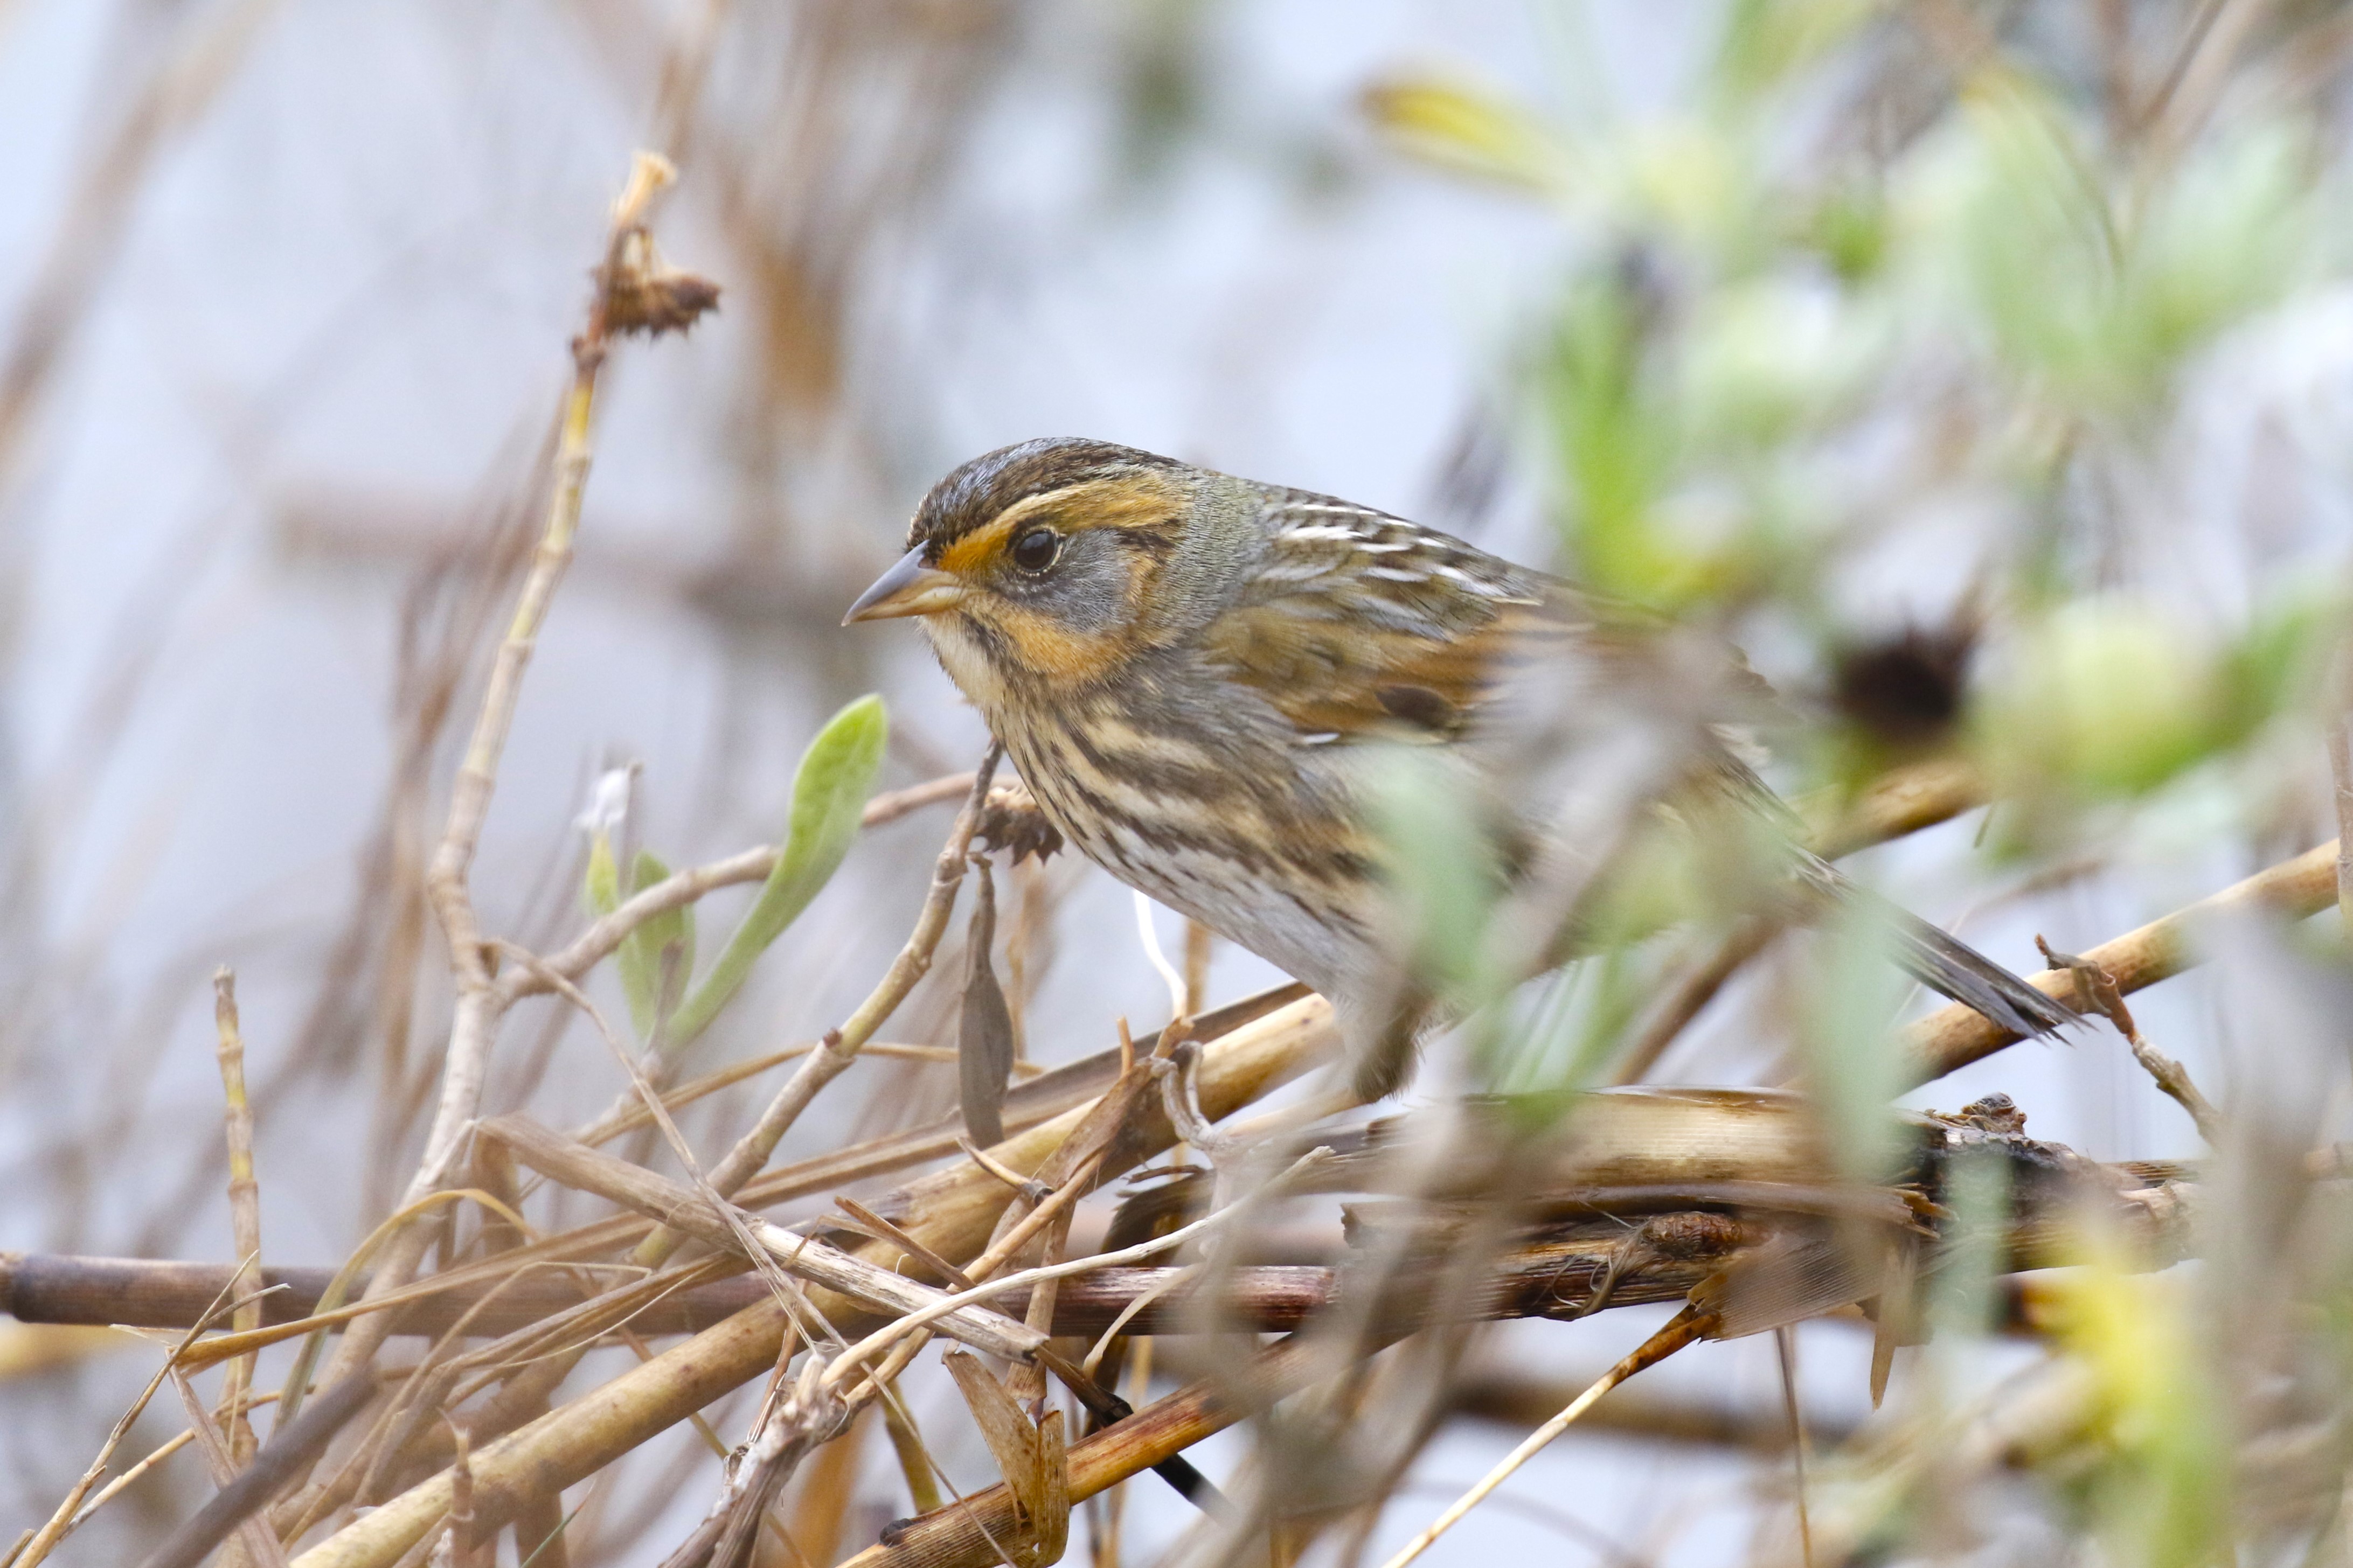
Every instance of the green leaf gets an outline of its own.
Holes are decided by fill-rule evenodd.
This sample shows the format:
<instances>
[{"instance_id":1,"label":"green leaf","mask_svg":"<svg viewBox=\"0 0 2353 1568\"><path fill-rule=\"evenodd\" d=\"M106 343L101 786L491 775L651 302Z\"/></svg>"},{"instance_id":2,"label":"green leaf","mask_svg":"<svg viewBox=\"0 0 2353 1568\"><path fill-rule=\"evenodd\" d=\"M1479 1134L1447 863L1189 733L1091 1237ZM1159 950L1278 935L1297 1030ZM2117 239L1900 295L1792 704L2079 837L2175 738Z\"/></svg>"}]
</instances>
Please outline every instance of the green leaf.
<instances>
[{"instance_id":1,"label":"green leaf","mask_svg":"<svg viewBox=\"0 0 2353 1568\"><path fill-rule=\"evenodd\" d=\"M617 870L613 856L609 837L601 829L592 835L589 858L585 879L584 897L593 913L599 917L611 914L620 902Z\"/></svg>"},{"instance_id":2,"label":"green leaf","mask_svg":"<svg viewBox=\"0 0 2353 1568\"><path fill-rule=\"evenodd\" d=\"M695 945L695 924L691 906L682 906L652 918L631 932L616 953L616 963L639 1039L651 1039L661 1010L665 970L675 975L675 984L682 987L692 976ZM641 892L670 876L670 868L650 851L640 851L633 868L631 893ZM676 959L666 962L666 955L675 946Z\"/></svg>"},{"instance_id":3,"label":"green leaf","mask_svg":"<svg viewBox=\"0 0 2353 1568\"><path fill-rule=\"evenodd\" d=\"M855 835L882 754L889 729L884 706L879 696L869 695L848 705L824 726L804 753L795 781L788 834L782 853L754 906L730 939L712 970L673 1019L667 1046L675 1052L698 1037L743 984L755 961L830 879Z\"/></svg>"}]
</instances>

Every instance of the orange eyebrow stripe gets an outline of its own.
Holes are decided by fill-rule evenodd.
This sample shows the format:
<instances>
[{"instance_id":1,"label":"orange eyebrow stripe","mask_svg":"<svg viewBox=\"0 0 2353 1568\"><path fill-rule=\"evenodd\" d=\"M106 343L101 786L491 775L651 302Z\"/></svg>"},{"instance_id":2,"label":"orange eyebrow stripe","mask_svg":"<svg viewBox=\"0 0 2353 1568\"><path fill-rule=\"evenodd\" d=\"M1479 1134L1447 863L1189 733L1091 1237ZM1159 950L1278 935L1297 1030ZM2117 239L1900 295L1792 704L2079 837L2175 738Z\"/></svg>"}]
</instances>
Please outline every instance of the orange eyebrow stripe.
<instances>
[{"instance_id":1,"label":"orange eyebrow stripe","mask_svg":"<svg viewBox=\"0 0 2353 1568\"><path fill-rule=\"evenodd\" d=\"M1019 518L1008 511L984 527L955 541L943 552L938 563L940 569L957 574L968 574L982 566L1003 548L1008 535Z\"/></svg>"},{"instance_id":2,"label":"orange eyebrow stripe","mask_svg":"<svg viewBox=\"0 0 2353 1568\"><path fill-rule=\"evenodd\" d=\"M1017 528L1047 513L1066 534L1093 528L1127 526L1170 516L1183 502L1174 489L1156 476L1140 474L1121 479L1095 480L1030 497L1015 503L982 527L950 543L938 561L939 569L962 575L985 567L1002 551Z\"/></svg>"}]
</instances>

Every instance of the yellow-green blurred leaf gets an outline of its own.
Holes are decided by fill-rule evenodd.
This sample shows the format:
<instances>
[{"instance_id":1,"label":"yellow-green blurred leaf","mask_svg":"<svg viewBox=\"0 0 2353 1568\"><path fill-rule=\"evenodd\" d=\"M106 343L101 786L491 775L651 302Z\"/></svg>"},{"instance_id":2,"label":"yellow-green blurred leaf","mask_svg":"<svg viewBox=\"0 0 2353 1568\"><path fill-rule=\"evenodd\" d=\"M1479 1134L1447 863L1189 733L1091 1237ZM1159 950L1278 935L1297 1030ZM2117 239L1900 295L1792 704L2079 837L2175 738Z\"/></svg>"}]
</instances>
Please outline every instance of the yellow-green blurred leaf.
<instances>
[{"instance_id":1,"label":"yellow-green blurred leaf","mask_svg":"<svg viewBox=\"0 0 2353 1568\"><path fill-rule=\"evenodd\" d=\"M1549 129L1525 110L1475 88L1428 79L1398 79L1366 89L1364 109L1377 128L1401 151L1457 172L1534 190L1556 191L1567 180L1571 158L1566 146Z\"/></svg>"}]
</instances>

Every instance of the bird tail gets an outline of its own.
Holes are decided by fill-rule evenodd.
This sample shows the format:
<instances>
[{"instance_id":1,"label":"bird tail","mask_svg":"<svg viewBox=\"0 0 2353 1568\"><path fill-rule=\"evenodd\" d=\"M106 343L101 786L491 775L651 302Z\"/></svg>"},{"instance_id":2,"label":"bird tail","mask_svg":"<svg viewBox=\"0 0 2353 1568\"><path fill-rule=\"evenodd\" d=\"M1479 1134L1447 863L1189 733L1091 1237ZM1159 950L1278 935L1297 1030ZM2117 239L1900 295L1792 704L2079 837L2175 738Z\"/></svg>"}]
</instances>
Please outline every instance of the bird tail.
<instances>
[{"instance_id":1,"label":"bird tail","mask_svg":"<svg viewBox=\"0 0 2353 1568\"><path fill-rule=\"evenodd\" d=\"M1895 904L1863 889L1827 863L1817 860L1807 868L1810 879L1825 885L1842 901L1863 903L1885 921L1894 939L1893 957L1915 979L2007 1030L2022 1037L2044 1036L2082 1021L2081 1015L1943 930Z\"/></svg>"}]
</instances>

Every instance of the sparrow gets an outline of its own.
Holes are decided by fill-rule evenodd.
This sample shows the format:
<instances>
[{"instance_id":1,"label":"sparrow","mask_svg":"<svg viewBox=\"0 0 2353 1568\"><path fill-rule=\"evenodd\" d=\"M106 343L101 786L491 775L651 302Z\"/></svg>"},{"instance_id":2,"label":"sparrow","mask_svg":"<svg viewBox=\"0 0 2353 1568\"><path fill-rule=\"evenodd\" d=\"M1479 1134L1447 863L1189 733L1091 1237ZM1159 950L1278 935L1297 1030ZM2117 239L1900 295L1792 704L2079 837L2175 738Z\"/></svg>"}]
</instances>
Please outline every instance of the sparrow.
<instances>
[{"instance_id":1,"label":"sparrow","mask_svg":"<svg viewBox=\"0 0 2353 1568\"><path fill-rule=\"evenodd\" d=\"M1419 1038L1444 1017L1401 956L1377 799L1382 754L1421 747L1444 787L1481 821L1505 893L1577 882L1596 855L1547 804L1582 773L1630 776L1609 734L1663 729L1680 738L1656 805L1686 826L1729 815L1776 840L1778 876L1810 907L1859 900L1885 914L1893 956L1920 981L2019 1034L2045 1034L2074 1021L2073 1012L1933 925L1867 896L1793 839L1794 817L1752 769L1716 702L1679 698L1692 690L1752 697L1763 685L1728 648L1693 662L1692 639L1548 575L1369 506L1225 474L1127 447L1082 438L1039 438L986 453L947 474L915 511L903 556L850 605L843 624L917 617L945 674L980 712L1047 816L1071 843L1114 878L1285 970L1334 1004L1359 1096L1375 1100L1403 1083ZM1576 910L1539 900L1561 929L1528 952L1553 962L1576 950Z\"/></svg>"}]
</instances>

